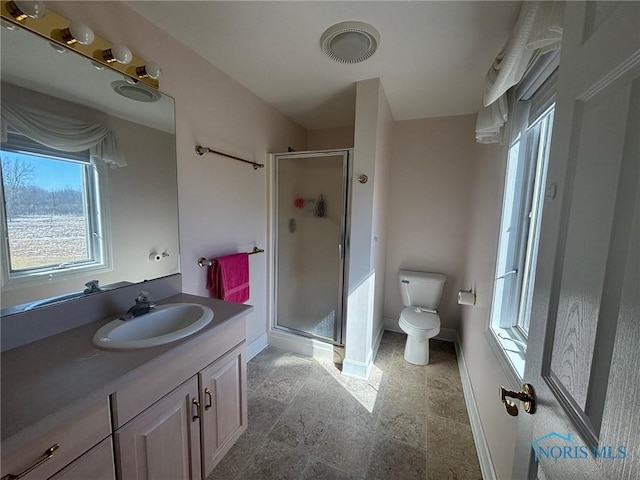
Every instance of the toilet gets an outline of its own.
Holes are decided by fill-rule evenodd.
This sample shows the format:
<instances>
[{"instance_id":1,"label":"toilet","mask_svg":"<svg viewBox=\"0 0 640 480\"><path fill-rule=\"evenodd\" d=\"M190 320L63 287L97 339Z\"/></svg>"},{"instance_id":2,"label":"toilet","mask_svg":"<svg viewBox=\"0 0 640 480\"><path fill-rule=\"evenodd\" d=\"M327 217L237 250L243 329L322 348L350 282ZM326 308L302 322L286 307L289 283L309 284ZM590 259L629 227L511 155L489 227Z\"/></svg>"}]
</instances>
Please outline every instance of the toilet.
<instances>
[{"instance_id":1,"label":"toilet","mask_svg":"<svg viewBox=\"0 0 640 480\"><path fill-rule=\"evenodd\" d=\"M437 335L440 331L441 322L437 312L438 307L446 280L446 276L444 274L399 270L399 277L402 300L405 307L400 314L399 327L408 335L404 353L404 359L411 364L420 365L427 365L429 361L429 339Z\"/></svg>"}]
</instances>

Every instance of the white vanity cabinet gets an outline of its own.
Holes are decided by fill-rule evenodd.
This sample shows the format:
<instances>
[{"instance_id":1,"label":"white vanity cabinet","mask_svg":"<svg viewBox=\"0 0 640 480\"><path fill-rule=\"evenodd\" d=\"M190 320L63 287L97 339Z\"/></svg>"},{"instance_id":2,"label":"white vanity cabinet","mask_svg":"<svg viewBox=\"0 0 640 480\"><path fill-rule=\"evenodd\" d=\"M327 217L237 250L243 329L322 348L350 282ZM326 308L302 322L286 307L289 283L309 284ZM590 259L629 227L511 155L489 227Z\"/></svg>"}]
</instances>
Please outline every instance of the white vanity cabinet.
<instances>
[{"instance_id":1,"label":"white vanity cabinet","mask_svg":"<svg viewBox=\"0 0 640 480\"><path fill-rule=\"evenodd\" d=\"M200 461L200 427L197 378L193 377L132 420L114 434L118 464L119 478L130 480L165 478L190 480L199 479L201 474Z\"/></svg>"},{"instance_id":2,"label":"white vanity cabinet","mask_svg":"<svg viewBox=\"0 0 640 480\"><path fill-rule=\"evenodd\" d=\"M31 440L8 449L2 448L2 479L21 478L25 480L32 480L53 478L60 480L85 478L115 480L108 403L105 399L76 414L74 418L41 433ZM81 475L77 472L90 472L95 472L91 475Z\"/></svg>"},{"instance_id":3,"label":"white vanity cabinet","mask_svg":"<svg viewBox=\"0 0 640 480\"><path fill-rule=\"evenodd\" d=\"M71 480L204 479L247 428L246 357L246 315L252 310L250 306L181 294L168 298L167 302L201 302L215 311L215 319L200 332L182 341L145 349L111 352L96 349L90 341L98 327L91 323L2 353L1 397L2 433L0 480Z\"/></svg>"},{"instance_id":4,"label":"white vanity cabinet","mask_svg":"<svg viewBox=\"0 0 640 480\"><path fill-rule=\"evenodd\" d=\"M232 446L238 438L247 428L246 375L246 349L244 343L205 368L198 375L200 390L200 403L202 407L202 424L201 428L203 477L207 476Z\"/></svg>"},{"instance_id":5,"label":"white vanity cabinet","mask_svg":"<svg viewBox=\"0 0 640 480\"><path fill-rule=\"evenodd\" d=\"M114 424L114 443L118 478L125 480L148 480L161 478L182 479L204 479L247 428L246 363L246 344L244 338L244 322L231 322L222 326L220 334L206 339L166 362L158 362L155 368L111 395Z\"/></svg>"}]
</instances>

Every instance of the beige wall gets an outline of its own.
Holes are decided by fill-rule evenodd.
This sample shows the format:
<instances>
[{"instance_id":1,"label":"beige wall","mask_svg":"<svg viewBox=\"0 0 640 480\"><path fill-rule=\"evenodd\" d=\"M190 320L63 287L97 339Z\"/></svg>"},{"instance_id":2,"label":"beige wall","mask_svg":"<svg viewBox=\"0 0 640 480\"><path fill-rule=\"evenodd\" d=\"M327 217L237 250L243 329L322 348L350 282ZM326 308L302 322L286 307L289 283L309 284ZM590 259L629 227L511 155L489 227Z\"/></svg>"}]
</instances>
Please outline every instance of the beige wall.
<instances>
[{"instance_id":1,"label":"beige wall","mask_svg":"<svg viewBox=\"0 0 640 480\"><path fill-rule=\"evenodd\" d=\"M306 149L306 131L216 68L120 2L56 2L49 6L59 14L89 24L97 34L113 42L126 44L139 57L157 62L162 66L161 90L176 99L176 112L181 269L184 293L207 295L204 270L195 263L200 256L211 257L257 247L267 247L267 169L254 170L245 164L213 155L197 156L193 150L197 143L262 163L267 163L267 152L287 151L288 145L299 151ZM256 307L248 317L247 334L249 343L265 334L267 329L267 255L250 256L251 297L248 302Z\"/></svg>"},{"instance_id":2,"label":"beige wall","mask_svg":"<svg viewBox=\"0 0 640 480\"><path fill-rule=\"evenodd\" d=\"M307 141L307 150L319 150L345 148L351 148L354 144L354 127L348 126L346 127L341 127L312 130L308 130Z\"/></svg>"},{"instance_id":3,"label":"beige wall","mask_svg":"<svg viewBox=\"0 0 640 480\"><path fill-rule=\"evenodd\" d=\"M397 321L403 307L397 277L399 269L444 273L448 277L439 310L443 328L458 328L460 309L457 303L457 290L468 287L465 283L466 253L474 161L477 146L474 139L475 115L467 115L396 122L393 134L393 157L390 181L386 284L384 307L384 317Z\"/></svg>"},{"instance_id":4,"label":"beige wall","mask_svg":"<svg viewBox=\"0 0 640 480\"><path fill-rule=\"evenodd\" d=\"M469 373L485 436L489 446L494 467L498 479L511 478L511 473L516 433L517 419L507 415L502 404L497 399L497 389L499 385L510 385L485 337L485 332L489 321L497 247L506 157L500 146L477 145L475 154L470 165L473 175L470 203L469 226L464 284L476 292L477 304L473 307L462 307L459 331L464 358Z\"/></svg>"}]
</instances>

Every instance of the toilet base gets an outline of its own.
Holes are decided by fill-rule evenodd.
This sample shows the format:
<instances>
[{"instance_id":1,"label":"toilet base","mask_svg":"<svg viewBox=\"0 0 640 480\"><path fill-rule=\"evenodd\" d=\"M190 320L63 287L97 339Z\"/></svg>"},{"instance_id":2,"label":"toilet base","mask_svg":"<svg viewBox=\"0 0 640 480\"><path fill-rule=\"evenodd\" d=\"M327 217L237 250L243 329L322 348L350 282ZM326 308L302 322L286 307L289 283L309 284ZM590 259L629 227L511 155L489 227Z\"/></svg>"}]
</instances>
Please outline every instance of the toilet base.
<instances>
[{"instance_id":1,"label":"toilet base","mask_svg":"<svg viewBox=\"0 0 640 480\"><path fill-rule=\"evenodd\" d=\"M411 335L408 334L404 352L404 360L415 365L427 365L429 362L429 339L427 338L422 340L418 339Z\"/></svg>"}]
</instances>

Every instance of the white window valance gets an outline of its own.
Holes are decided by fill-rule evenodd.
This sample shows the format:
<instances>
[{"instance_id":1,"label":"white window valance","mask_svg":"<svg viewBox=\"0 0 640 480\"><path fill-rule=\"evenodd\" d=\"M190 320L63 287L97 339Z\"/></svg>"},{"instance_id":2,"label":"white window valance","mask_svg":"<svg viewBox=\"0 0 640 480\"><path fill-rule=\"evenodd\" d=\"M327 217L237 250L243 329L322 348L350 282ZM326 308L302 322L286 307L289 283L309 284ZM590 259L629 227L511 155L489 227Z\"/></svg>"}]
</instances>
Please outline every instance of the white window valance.
<instances>
[{"instance_id":1,"label":"white window valance","mask_svg":"<svg viewBox=\"0 0 640 480\"><path fill-rule=\"evenodd\" d=\"M523 3L516 25L508 42L493 63L487 74L483 105L479 112L476 128L476 140L480 143L500 143L502 139L502 128L508 118L508 112L506 94L507 90L519 82L531 64L532 58L539 53L545 53L559 48L562 37L562 5L558 2L542 1L528 1Z\"/></svg>"},{"instance_id":2,"label":"white window valance","mask_svg":"<svg viewBox=\"0 0 640 480\"><path fill-rule=\"evenodd\" d=\"M79 152L89 149L92 161L101 160L113 167L122 167L127 165L126 161L119 150L114 133L108 128L99 124L91 124L80 120L68 118L23 105L3 102L1 106L1 127L2 141L6 140L6 129L8 125L34 141L51 148L66 152Z\"/></svg>"}]
</instances>

